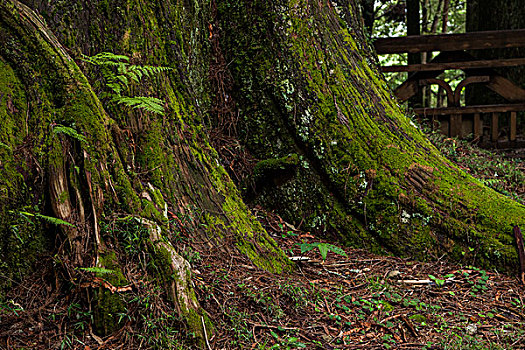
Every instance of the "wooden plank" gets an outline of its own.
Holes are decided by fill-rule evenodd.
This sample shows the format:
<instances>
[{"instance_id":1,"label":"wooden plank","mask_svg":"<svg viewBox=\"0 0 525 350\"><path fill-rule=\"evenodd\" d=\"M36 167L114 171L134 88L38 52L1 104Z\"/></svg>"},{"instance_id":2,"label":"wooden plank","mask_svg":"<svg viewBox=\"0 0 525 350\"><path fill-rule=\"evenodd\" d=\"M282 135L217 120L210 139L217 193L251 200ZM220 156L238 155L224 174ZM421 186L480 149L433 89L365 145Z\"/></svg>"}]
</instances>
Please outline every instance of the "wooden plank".
<instances>
[{"instance_id":1,"label":"wooden plank","mask_svg":"<svg viewBox=\"0 0 525 350\"><path fill-rule=\"evenodd\" d=\"M515 141L517 136L517 113L515 112L511 112L510 115L510 131L509 140L511 141Z\"/></svg>"},{"instance_id":2,"label":"wooden plank","mask_svg":"<svg viewBox=\"0 0 525 350\"><path fill-rule=\"evenodd\" d=\"M499 114L498 112L494 112L493 114L492 112L491 127L491 141L496 142L498 141L499 131Z\"/></svg>"},{"instance_id":3,"label":"wooden plank","mask_svg":"<svg viewBox=\"0 0 525 350\"><path fill-rule=\"evenodd\" d=\"M503 97L510 102L514 102L517 103L521 102L525 102L525 90L518 86L508 79L503 77L499 75L492 75L490 80L486 86Z\"/></svg>"},{"instance_id":4,"label":"wooden plank","mask_svg":"<svg viewBox=\"0 0 525 350\"><path fill-rule=\"evenodd\" d=\"M515 237L519 260L520 268L520 274L519 278L522 284L525 284L525 250L523 240L523 236L520 229L516 224L513 228L513 232Z\"/></svg>"},{"instance_id":5,"label":"wooden plank","mask_svg":"<svg viewBox=\"0 0 525 350\"><path fill-rule=\"evenodd\" d=\"M375 39L374 45L378 54L401 53L411 53L441 51L452 51L520 47L525 46L525 29L518 30L488 31L473 32L460 34L449 34L382 38Z\"/></svg>"},{"instance_id":6,"label":"wooden plank","mask_svg":"<svg viewBox=\"0 0 525 350\"><path fill-rule=\"evenodd\" d=\"M416 94L419 90L419 85L418 81L414 80L408 80L395 89L394 94L399 100L404 101L408 100L410 98Z\"/></svg>"},{"instance_id":7,"label":"wooden plank","mask_svg":"<svg viewBox=\"0 0 525 350\"><path fill-rule=\"evenodd\" d=\"M462 115L460 114L454 114L450 116L450 132L449 136L452 137L457 137L461 138L462 136Z\"/></svg>"},{"instance_id":8,"label":"wooden plank","mask_svg":"<svg viewBox=\"0 0 525 350\"><path fill-rule=\"evenodd\" d=\"M483 127L480 113L475 113L474 116L473 128L474 138L477 139L483 136Z\"/></svg>"},{"instance_id":9,"label":"wooden plank","mask_svg":"<svg viewBox=\"0 0 525 350\"><path fill-rule=\"evenodd\" d=\"M525 58L514 58L510 59L488 60L479 60L463 62L436 63L418 64L406 65L384 66L380 68L384 72L410 72L431 71L457 69L475 69L484 68L507 67L525 65Z\"/></svg>"},{"instance_id":10,"label":"wooden plank","mask_svg":"<svg viewBox=\"0 0 525 350\"><path fill-rule=\"evenodd\" d=\"M477 105L462 107L451 107L429 108L417 108L413 110L415 114L422 115L440 115L463 114L488 113L497 112L501 113L508 112L525 111L525 103L520 104L509 104L487 105Z\"/></svg>"}]
</instances>

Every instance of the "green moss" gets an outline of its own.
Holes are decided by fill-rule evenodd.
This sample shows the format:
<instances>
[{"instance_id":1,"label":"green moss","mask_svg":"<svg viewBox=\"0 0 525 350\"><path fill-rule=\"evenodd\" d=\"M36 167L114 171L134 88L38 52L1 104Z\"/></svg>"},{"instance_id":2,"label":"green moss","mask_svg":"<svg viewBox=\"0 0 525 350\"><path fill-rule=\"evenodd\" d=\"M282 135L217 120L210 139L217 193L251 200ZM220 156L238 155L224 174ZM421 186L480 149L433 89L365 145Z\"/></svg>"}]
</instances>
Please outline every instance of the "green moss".
<instances>
[{"instance_id":1,"label":"green moss","mask_svg":"<svg viewBox=\"0 0 525 350\"><path fill-rule=\"evenodd\" d=\"M120 327L119 320L119 314L126 312L125 302L120 294L114 293L103 286L100 286L95 294L94 325L94 331L100 335L107 335L112 333ZM115 252L101 252L99 266L114 271L114 273L108 274L100 274L99 277L105 280L114 287L119 287L127 285L128 283L124 276L120 267Z\"/></svg>"},{"instance_id":2,"label":"green moss","mask_svg":"<svg viewBox=\"0 0 525 350\"><path fill-rule=\"evenodd\" d=\"M308 0L295 0L282 7L277 18L267 15L276 9L270 4L258 3L252 7L257 16L246 16L246 1L229 1L229 6L219 7L219 16L225 20L225 52L236 52L230 67L238 88L235 98L240 106L241 128L248 147L258 158L277 159L291 153L304 154L304 163L312 170L295 172L293 178L270 189L260 189L255 202L276 211L287 220L303 222L303 227L321 233L333 231L350 237L344 242L376 242L398 255L416 255L421 258L442 254L458 259L453 246L463 246L474 239L485 255L477 262L514 269L517 256L512 251L511 222L524 225L524 208L481 186L445 160L395 104L369 53L359 45L359 24L347 19L353 26L346 26L344 21L333 21L335 15L331 9ZM350 217L358 223L351 231L342 217ZM227 23L233 18L238 25L231 29ZM261 29L270 27L269 34L261 35ZM473 239L472 232L484 232ZM411 215L405 223L404 215ZM303 16L306 10L311 16Z\"/></svg>"}]
</instances>

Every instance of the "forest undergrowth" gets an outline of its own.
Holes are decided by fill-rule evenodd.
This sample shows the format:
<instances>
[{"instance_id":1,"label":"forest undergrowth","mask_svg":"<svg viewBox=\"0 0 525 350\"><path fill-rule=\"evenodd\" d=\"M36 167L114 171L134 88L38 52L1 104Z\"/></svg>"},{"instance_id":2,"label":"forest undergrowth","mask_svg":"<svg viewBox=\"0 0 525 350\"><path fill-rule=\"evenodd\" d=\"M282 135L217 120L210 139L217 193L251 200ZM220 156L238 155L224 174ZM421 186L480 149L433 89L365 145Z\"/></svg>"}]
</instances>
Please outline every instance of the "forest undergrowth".
<instances>
[{"instance_id":1,"label":"forest undergrowth","mask_svg":"<svg viewBox=\"0 0 525 350\"><path fill-rule=\"evenodd\" d=\"M452 264L437 255L427 262L388 256L378 256L359 249L337 247L335 243L315 236L289 224L276 215L255 207L253 212L287 255L297 262L292 273L272 274L258 268L243 255L210 251L204 243L191 241L192 234L185 229L189 217L175 215L171 218L172 238L181 254L191 263L198 299L213 321L215 328L208 330L207 349L525 349L525 290L516 276L508 276L474 267L478 252L468 247L460 264ZM166 292L156 287L149 271L155 267L155 262L142 253L141 232L126 224L106 233L114 235L114 244L129 253L130 261L122 261L123 270L130 285L113 290L104 278L86 271L82 281L65 285L60 283L66 273L52 257L42 258L38 272L16 285L0 303L0 349L190 349L196 345L167 298ZM453 161L491 187L521 202L525 202L525 161L498 152L481 150L468 143L432 134L433 142ZM118 316L118 330L105 337L99 336L93 326L94 312L91 307L93 290L105 288L124 296L125 304ZM234 244L230 237L224 237L225 244Z\"/></svg>"}]
</instances>

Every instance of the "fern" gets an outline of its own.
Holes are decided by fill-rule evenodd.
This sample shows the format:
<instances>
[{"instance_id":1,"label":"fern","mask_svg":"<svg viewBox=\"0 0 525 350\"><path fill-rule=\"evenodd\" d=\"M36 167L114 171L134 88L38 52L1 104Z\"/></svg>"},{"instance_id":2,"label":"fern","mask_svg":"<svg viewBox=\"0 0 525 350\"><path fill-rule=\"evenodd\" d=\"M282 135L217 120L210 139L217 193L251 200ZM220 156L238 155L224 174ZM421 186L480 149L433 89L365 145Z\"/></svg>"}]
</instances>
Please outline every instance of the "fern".
<instances>
[{"instance_id":1,"label":"fern","mask_svg":"<svg viewBox=\"0 0 525 350\"><path fill-rule=\"evenodd\" d=\"M98 274L114 274L115 272L115 270L108 269L101 267L81 267L76 269L80 270L90 272Z\"/></svg>"},{"instance_id":2,"label":"fern","mask_svg":"<svg viewBox=\"0 0 525 350\"><path fill-rule=\"evenodd\" d=\"M77 132L74 128L65 126L58 124L54 126L53 130L55 134L63 133L81 142L86 142L86 138L82 135Z\"/></svg>"},{"instance_id":3,"label":"fern","mask_svg":"<svg viewBox=\"0 0 525 350\"><path fill-rule=\"evenodd\" d=\"M6 144L2 142L0 142L0 148L4 148L10 151L12 151L12 148Z\"/></svg>"},{"instance_id":4,"label":"fern","mask_svg":"<svg viewBox=\"0 0 525 350\"><path fill-rule=\"evenodd\" d=\"M142 96L140 97L116 97L111 99L119 104L123 104L130 107L135 108L133 109L139 108L149 112L158 114L162 115L164 112L163 101L157 98L151 97L146 97Z\"/></svg>"},{"instance_id":5,"label":"fern","mask_svg":"<svg viewBox=\"0 0 525 350\"><path fill-rule=\"evenodd\" d=\"M157 98L140 96L134 97L123 96L123 93L129 88L130 82L139 83L143 77L152 78L171 69L170 67L145 65L135 65L129 64L129 57L122 55L118 55L108 52L103 52L93 56L83 56L81 60L94 65L100 67L106 86L110 93L101 94L100 98L109 97L112 102L116 102L136 109L142 109L148 112L164 115L164 101Z\"/></svg>"},{"instance_id":6,"label":"fern","mask_svg":"<svg viewBox=\"0 0 525 350\"><path fill-rule=\"evenodd\" d=\"M103 52L92 56L82 55L81 59L86 62L99 66L117 66L122 63L126 63L129 62L129 57L124 55L119 55L109 52Z\"/></svg>"},{"instance_id":7,"label":"fern","mask_svg":"<svg viewBox=\"0 0 525 350\"><path fill-rule=\"evenodd\" d=\"M19 211L18 213L23 216L26 217L36 217L44 220L52 224L57 225L64 225L72 227L76 227L74 225L61 219L44 215L37 213L36 214L24 211Z\"/></svg>"}]
</instances>

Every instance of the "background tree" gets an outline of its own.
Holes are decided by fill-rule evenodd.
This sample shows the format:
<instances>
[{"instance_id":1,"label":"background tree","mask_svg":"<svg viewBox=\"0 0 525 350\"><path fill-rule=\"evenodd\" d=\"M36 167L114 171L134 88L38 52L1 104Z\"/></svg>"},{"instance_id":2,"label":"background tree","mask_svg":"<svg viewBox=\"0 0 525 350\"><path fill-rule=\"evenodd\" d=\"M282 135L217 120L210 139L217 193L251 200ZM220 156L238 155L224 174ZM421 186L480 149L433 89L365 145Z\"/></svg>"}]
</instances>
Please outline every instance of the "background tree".
<instances>
[{"instance_id":1,"label":"background tree","mask_svg":"<svg viewBox=\"0 0 525 350\"><path fill-rule=\"evenodd\" d=\"M522 1L517 0L503 1L493 1L489 2L481 0L468 0L467 7L466 29L468 32L479 31L521 29L525 28L525 9ZM473 86L467 91L467 100L469 104L475 104L486 103L486 101L492 101L492 103L505 103L504 99L495 93L485 88ZM515 48L511 49L485 50L471 53L481 59L510 58L525 57L525 49L521 48ZM525 67L497 68L497 72L519 85L525 86Z\"/></svg>"}]
</instances>

